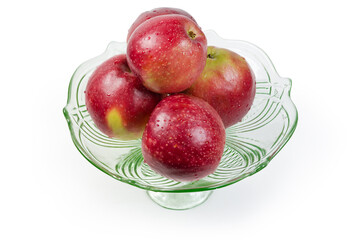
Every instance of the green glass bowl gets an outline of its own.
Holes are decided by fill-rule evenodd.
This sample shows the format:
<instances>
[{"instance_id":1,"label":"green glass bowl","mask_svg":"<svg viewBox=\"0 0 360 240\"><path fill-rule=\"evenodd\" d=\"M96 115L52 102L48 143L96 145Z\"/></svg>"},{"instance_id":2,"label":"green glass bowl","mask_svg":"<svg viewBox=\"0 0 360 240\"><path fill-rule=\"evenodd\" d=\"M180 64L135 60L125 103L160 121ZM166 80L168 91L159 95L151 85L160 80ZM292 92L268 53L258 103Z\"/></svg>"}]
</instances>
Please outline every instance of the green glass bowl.
<instances>
[{"instance_id":1,"label":"green glass bowl","mask_svg":"<svg viewBox=\"0 0 360 240\"><path fill-rule=\"evenodd\" d=\"M213 31L205 31L209 45L226 48L238 53L246 59L251 67L256 77L256 95L253 105L248 113L240 123L226 129L226 146L219 166L214 173L198 181L187 183L174 181L163 177L151 170L148 165L144 163L141 151L141 139L128 141L123 141L110 138L103 134L94 124L86 109L84 92L89 78L98 65L113 56L126 52L126 43L111 42L104 53L80 65L72 76L69 87L67 104L63 111L68 124L73 142L82 155L91 163L103 172L120 181L147 190L150 198L163 207L174 209L188 209L200 204L208 198L212 190L230 185L256 173L263 169L285 145L292 135L296 128L298 117L296 108L290 97L291 80L279 76L267 55L259 48L248 42L222 39Z\"/></svg>"}]
</instances>

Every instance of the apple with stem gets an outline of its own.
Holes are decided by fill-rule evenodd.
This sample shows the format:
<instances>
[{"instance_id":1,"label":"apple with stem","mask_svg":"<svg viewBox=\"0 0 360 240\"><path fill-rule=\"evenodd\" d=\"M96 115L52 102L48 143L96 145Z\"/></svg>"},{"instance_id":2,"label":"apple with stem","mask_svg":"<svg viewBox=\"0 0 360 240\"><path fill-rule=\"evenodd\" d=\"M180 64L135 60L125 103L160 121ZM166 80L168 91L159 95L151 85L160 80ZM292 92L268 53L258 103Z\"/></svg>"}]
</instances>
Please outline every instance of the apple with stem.
<instances>
[{"instance_id":1,"label":"apple with stem","mask_svg":"<svg viewBox=\"0 0 360 240\"><path fill-rule=\"evenodd\" d=\"M189 18L178 14L170 14L154 17L144 22L135 29L128 42L127 51L127 58L130 69L141 79L144 86L150 90L157 93L173 93L180 92L190 87L195 80L200 76L206 64L207 46L207 41L204 34L196 23Z\"/></svg>"},{"instance_id":2,"label":"apple with stem","mask_svg":"<svg viewBox=\"0 0 360 240\"><path fill-rule=\"evenodd\" d=\"M156 8L149 11L144 12L138 16L138 17L131 26L128 31L127 40L126 39L127 43L129 39L132 34L137 27L144 22L152 18L157 16L173 14L177 14L185 16L189 18L193 21L196 22L194 18L188 13L185 11L181 9L175 8L161 7L163 8Z\"/></svg>"},{"instance_id":3,"label":"apple with stem","mask_svg":"<svg viewBox=\"0 0 360 240\"><path fill-rule=\"evenodd\" d=\"M142 151L145 163L149 165L151 169L165 177L177 181L185 182L198 180L209 175L217 169L223 153L225 144L225 129L221 119L217 112L207 103L201 99L196 97L183 94L174 94L163 99L154 110L145 129L142 140Z\"/></svg>"},{"instance_id":4,"label":"apple with stem","mask_svg":"<svg viewBox=\"0 0 360 240\"><path fill-rule=\"evenodd\" d=\"M85 101L87 109L96 126L109 137L117 138L123 140L130 140L140 138L151 113L157 104L161 99L161 95L151 92L144 87L138 77L133 74L128 67L125 54L121 54L113 57L101 64L94 72L88 81L85 93Z\"/></svg>"},{"instance_id":5,"label":"apple with stem","mask_svg":"<svg viewBox=\"0 0 360 240\"><path fill-rule=\"evenodd\" d=\"M241 120L251 108L255 96L256 86L255 77L248 63L242 56L230 50L212 46L208 46L207 51L207 56L206 65L201 75L190 88L186 90L186 93L201 98L209 103L219 114L226 128L235 124Z\"/></svg>"}]
</instances>

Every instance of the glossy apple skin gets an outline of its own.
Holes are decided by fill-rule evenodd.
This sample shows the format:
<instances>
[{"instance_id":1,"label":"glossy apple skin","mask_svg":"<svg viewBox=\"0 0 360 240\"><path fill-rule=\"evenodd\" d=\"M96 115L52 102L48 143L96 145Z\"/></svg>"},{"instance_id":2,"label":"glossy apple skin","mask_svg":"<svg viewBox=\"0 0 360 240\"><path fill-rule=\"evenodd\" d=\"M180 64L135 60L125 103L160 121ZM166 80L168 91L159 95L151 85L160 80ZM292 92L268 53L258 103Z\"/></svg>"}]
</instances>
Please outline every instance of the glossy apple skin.
<instances>
[{"instance_id":1,"label":"glossy apple skin","mask_svg":"<svg viewBox=\"0 0 360 240\"><path fill-rule=\"evenodd\" d=\"M144 161L156 172L165 177L180 182L186 182L198 180L214 172L218 166L224 150L225 142L225 129L220 117L214 109L207 103L201 99L183 94L176 94L164 98L157 106L151 115L148 123L145 129L142 140L142 152L144 157Z\"/></svg>"},{"instance_id":2,"label":"glossy apple skin","mask_svg":"<svg viewBox=\"0 0 360 240\"><path fill-rule=\"evenodd\" d=\"M256 89L255 77L250 67L245 59L236 53L227 49L210 46L209 45L207 61L205 68L201 75L185 93L201 98L210 104L219 114L223 121L225 128L229 127L240 121L247 113L250 109L254 100Z\"/></svg>"},{"instance_id":3,"label":"glossy apple skin","mask_svg":"<svg viewBox=\"0 0 360 240\"><path fill-rule=\"evenodd\" d=\"M141 85L141 81L130 71L126 60L126 56L123 54L115 56L101 64L94 72L89 79L85 93L85 101L87 109L96 126L107 136L124 140L128 140L140 138L151 113L155 107L157 103L161 100L161 96L151 92Z\"/></svg>"},{"instance_id":4,"label":"glossy apple skin","mask_svg":"<svg viewBox=\"0 0 360 240\"><path fill-rule=\"evenodd\" d=\"M144 12L138 16L138 17L134 22L130 28L129 27L127 38L127 42L134 31L139 25L148 20L151 18L158 16L172 14L177 14L185 16L189 18L193 21L196 22L194 18L188 13L185 11L181 9L175 8L168 8L165 7L161 8L156 8L149 11Z\"/></svg>"},{"instance_id":5,"label":"glossy apple skin","mask_svg":"<svg viewBox=\"0 0 360 240\"><path fill-rule=\"evenodd\" d=\"M173 93L180 92L190 87L195 80L199 77L206 64L206 59L207 41L204 34L195 22L184 16L176 14L176 15L171 14L169 15L157 16L146 21L135 29L129 40L127 48L127 58L130 69L141 78L144 86L150 90L157 93Z\"/></svg>"}]
</instances>

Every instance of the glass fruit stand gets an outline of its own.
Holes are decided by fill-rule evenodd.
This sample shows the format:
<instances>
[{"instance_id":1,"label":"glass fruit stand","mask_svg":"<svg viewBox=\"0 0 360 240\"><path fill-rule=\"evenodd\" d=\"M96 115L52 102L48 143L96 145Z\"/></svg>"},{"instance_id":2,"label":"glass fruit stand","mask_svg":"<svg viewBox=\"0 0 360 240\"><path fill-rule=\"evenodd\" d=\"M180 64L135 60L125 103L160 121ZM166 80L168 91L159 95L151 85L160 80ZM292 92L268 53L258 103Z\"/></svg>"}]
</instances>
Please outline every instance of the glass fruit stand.
<instances>
[{"instance_id":1,"label":"glass fruit stand","mask_svg":"<svg viewBox=\"0 0 360 240\"><path fill-rule=\"evenodd\" d=\"M75 146L88 161L100 170L112 177L120 181L145 190L150 198L162 207L179 210L190 209L206 201L214 189L224 187L237 182L262 170L286 144L295 130L297 124L298 116L296 108L290 97L291 86L291 80L279 76L267 55L260 49L252 44L244 41L222 39L213 31L205 31L209 46L215 46L229 49L244 57L252 68L256 78L256 95L252 108L241 122L226 129L226 143L224 152L219 166L214 173L198 181L192 182L177 182L163 177L151 170L148 165L144 163L141 151L141 139L128 141L123 141L110 138L100 132L94 124L86 109L84 92L89 78L98 65L113 56L126 52L126 43L111 42L104 53L80 65L72 76L69 86L67 104L63 110Z\"/></svg>"}]
</instances>

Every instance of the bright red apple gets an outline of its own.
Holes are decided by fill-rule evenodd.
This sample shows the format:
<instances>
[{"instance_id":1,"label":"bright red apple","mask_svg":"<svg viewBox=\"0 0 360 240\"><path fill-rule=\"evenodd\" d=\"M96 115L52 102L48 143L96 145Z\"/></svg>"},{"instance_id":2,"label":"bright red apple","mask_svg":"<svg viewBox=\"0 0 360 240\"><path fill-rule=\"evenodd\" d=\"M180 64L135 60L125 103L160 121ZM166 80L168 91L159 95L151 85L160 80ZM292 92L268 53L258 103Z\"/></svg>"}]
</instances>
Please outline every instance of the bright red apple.
<instances>
[{"instance_id":1,"label":"bright red apple","mask_svg":"<svg viewBox=\"0 0 360 240\"><path fill-rule=\"evenodd\" d=\"M218 166L224 150L225 142L225 129L220 117L214 109L207 103L201 99L183 94L176 94L164 98L157 106L154 110L145 129L142 140L142 151L145 161L154 171L167 178L182 182L198 180L214 172Z\"/></svg>"},{"instance_id":2,"label":"bright red apple","mask_svg":"<svg viewBox=\"0 0 360 240\"><path fill-rule=\"evenodd\" d=\"M250 67L245 59L236 53L227 49L209 46L207 50L207 60L205 68L201 75L186 92L194 96L199 97L208 102L220 115L226 128L239 122L251 108L255 95L256 88L255 77Z\"/></svg>"},{"instance_id":3,"label":"bright red apple","mask_svg":"<svg viewBox=\"0 0 360 240\"><path fill-rule=\"evenodd\" d=\"M139 25L148 20L151 18L158 16L172 14L177 14L185 16L196 22L194 18L188 13L185 11L181 9L175 8L171 8L163 7L161 8L156 8L149 11L144 12L138 16L138 17L129 29L128 32L127 38L127 42L134 31Z\"/></svg>"},{"instance_id":4,"label":"bright red apple","mask_svg":"<svg viewBox=\"0 0 360 240\"><path fill-rule=\"evenodd\" d=\"M126 57L123 53L114 57L106 61L98 67L89 79L85 93L85 101L87 109L96 126L104 133L110 137L127 140L140 138L151 113L157 104L161 99L161 95L153 93L148 90L142 85L140 80L131 72L127 64Z\"/></svg>"},{"instance_id":5,"label":"bright red apple","mask_svg":"<svg viewBox=\"0 0 360 240\"><path fill-rule=\"evenodd\" d=\"M130 69L138 76L140 77L145 87L154 92L159 93L171 93L180 92L190 87L195 80L200 76L206 63L207 40L204 34L196 23L189 18L178 14L171 14L152 18L144 22L135 29L128 42L127 51L127 58Z\"/></svg>"}]
</instances>

